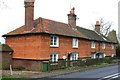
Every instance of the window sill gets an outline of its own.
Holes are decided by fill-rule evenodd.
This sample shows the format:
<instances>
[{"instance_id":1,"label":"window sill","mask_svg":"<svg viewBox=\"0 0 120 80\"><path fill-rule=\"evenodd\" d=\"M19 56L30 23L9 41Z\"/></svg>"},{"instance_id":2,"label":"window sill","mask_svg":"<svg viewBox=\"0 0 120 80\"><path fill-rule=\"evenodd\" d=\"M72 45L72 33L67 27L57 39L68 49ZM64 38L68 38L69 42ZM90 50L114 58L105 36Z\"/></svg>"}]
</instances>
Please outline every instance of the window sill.
<instances>
[{"instance_id":1,"label":"window sill","mask_svg":"<svg viewBox=\"0 0 120 80\"><path fill-rule=\"evenodd\" d=\"M95 49L95 47L90 47L93 49Z\"/></svg>"},{"instance_id":2,"label":"window sill","mask_svg":"<svg viewBox=\"0 0 120 80\"><path fill-rule=\"evenodd\" d=\"M77 49L79 47L73 47L71 48L76 48Z\"/></svg>"},{"instance_id":3,"label":"window sill","mask_svg":"<svg viewBox=\"0 0 120 80\"><path fill-rule=\"evenodd\" d=\"M106 48L101 48L104 49Z\"/></svg>"},{"instance_id":4,"label":"window sill","mask_svg":"<svg viewBox=\"0 0 120 80\"><path fill-rule=\"evenodd\" d=\"M60 47L57 45L50 45L50 47Z\"/></svg>"}]
</instances>

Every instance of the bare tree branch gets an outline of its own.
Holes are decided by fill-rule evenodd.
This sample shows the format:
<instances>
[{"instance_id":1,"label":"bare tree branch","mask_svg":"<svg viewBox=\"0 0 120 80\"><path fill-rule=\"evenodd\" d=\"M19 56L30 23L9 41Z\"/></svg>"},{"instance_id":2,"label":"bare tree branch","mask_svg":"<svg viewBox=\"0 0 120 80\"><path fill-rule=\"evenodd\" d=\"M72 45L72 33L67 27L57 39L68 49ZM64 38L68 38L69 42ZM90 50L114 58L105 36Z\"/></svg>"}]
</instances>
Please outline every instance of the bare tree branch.
<instances>
[{"instance_id":1,"label":"bare tree branch","mask_svg":"<svg viewBox=\"0 0 120 80\"><path fill-rule=\"evenodd\" d=\"M2 0L0 0L0 8L8 8L8 7L4 1Z\"/></svg>"},{"instance_id":2,"label":"bare tree branch","mask_svg":"<svg viewBox=\"0 0 120 80\"><path fill-rule=\"evenodd\" d=\"M99 19L100 25L100 33L104 35L105 36L107 36L109 32L112 25L112 22L109 21L105 22L103 18L101 18ZM93 25L92 24L92 26L93 26ZM95 27L95 26L94 25L94 27Z\"/></svg>"}]
</instances>

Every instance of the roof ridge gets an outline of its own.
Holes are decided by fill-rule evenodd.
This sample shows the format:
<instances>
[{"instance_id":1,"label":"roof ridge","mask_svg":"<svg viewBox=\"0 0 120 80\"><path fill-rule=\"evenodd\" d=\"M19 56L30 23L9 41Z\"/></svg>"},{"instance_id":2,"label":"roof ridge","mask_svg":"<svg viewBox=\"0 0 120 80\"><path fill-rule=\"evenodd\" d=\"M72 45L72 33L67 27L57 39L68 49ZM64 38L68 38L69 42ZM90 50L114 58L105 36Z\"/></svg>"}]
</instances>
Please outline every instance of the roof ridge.
<instances>
[{"instance_id":1,"label":"roof ridge","mask_svg":"<svg viewBox=\"0 0 120 80\"><path fill-rule=\"evenodd\" d=\"M67 25L69 24L63 22L57 21L50 19L45 18L41 17L38 18L41 19L39 18L50 21L59 23Z\"/></svg>"}]
</instances>

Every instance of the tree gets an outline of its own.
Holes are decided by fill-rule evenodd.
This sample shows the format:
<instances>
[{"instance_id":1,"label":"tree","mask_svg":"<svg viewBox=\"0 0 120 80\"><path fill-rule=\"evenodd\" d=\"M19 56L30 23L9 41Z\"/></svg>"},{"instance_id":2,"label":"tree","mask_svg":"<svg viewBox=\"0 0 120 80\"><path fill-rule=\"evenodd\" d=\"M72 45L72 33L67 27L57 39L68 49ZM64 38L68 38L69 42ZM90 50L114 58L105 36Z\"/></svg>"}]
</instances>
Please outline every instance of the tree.
<instances>
[{"instance_id":1,"label":"tree","mask_svg":"<svg viewBox=\"0 0 120 80\"><path fill-rule=\"evenodd\" d=\"M102 18L99 19L100 27L100 33L104 35L105 36L107 36L110 31L111 25L112 27L112 22L109 21L105 22L106 21ZM95 28L95 26L92 27Z\"/></svg>"},{"instance_id":2,"label":"tree","mask_svg":"<svg viewBox=\"0 0 120 80\"><path fill-rule=\"evenodd\" d=\"M2 0L0 0L0 8L7 8L8 7L4 1Z\"/></svg>"},{"instance_id":3,"label":"tree","mask_svg":"<svg viewBox=\"0 0 120 80\"><path fill-rule=\"evenodd\" d=\"M116 48L116 57L120 58L120 44L118 44Z\"/></svg>"},{"instance_id":4,"label":"tree","mask_svg":"<svg viewBox=\"0 0 120 80\"><path fill-rule=\"evenodd\" d=\"M100 33L104 35L105 36L107 36L109 32L112 25L112 22L108 22L110 21L106 22L102 19L104 18L100 18L101 28L100 29Z\"/></svg>"}]
</instances>

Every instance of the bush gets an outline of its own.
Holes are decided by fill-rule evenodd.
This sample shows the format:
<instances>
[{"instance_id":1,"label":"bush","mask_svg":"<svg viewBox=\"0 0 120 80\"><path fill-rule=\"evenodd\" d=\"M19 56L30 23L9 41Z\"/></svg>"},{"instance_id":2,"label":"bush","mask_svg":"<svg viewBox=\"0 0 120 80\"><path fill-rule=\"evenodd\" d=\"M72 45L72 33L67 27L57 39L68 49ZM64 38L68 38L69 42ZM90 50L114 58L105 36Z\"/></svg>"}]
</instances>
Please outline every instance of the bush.
<instances>
[{"instance_id":1,"label":"bush","mask_svg":"<svg viewBox=\"0 0 120 80\"><path fill-rule=\"evenodd\" d=\"M118 44L116 48L116 57L120 58L120 44Z\"/></svg>"}]
</instances>

